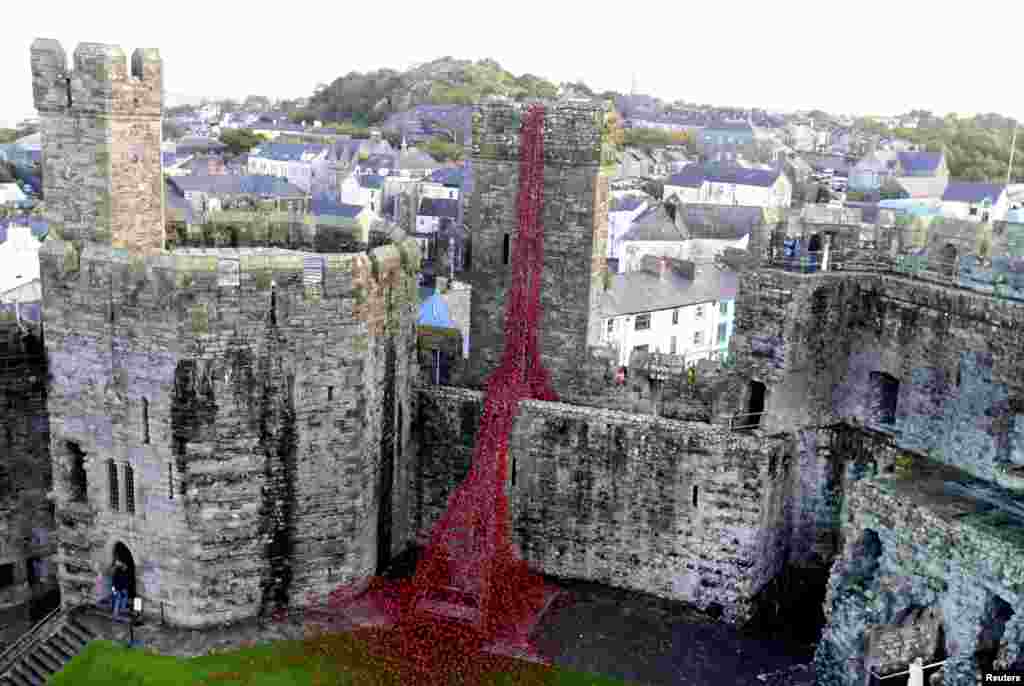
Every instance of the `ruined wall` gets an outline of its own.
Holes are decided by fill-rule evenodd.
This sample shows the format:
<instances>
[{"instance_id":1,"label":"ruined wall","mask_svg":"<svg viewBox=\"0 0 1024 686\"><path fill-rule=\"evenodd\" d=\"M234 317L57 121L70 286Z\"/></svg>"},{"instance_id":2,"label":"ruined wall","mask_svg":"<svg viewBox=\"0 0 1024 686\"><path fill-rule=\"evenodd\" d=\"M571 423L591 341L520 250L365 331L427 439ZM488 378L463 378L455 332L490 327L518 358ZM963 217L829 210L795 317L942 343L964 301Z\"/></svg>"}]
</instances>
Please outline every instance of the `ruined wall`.
<instances>
[{"instance_id":1,"label":"ruined wall","mask_svg":"<svg viewBox=\"0 0 1024 686\"><path fill-rule=\"evenodd\" d=\"M68 69L66 54L58 41L37 38L31 46L31 66L35 104L40 115L43 151L43 172L46 215L52 235L70 240L89 240L119 247L133 246L149 253L164 248L163 179L160 166L162 95L162 64L157 49L136 49L132 55L130 69L121 47L81 42L74 52L72 69Z\"/></svg>"},{"instance_id":2,"label":"ruined wall","mask_svg":"<svg viewBox=\"0 0 1024 686\"><path fill-rule=\"evenodd\" d=\"M974 684L976 668L1024 668L1024 598L1020 597L1024 572L1021 553L1024 528L1019 502L996 487L968 476L964 472L922 459L904 458L893 474L857 481L848 494L848 515L843 518L844 536L849 542L833 571L826 600L827 623L816 657L817 674L825 683L862 684L869 661L885 658L884 645L867 657L867 638L874 633L885 633L911 613L927 609L941 616L943 642L931 647L928 632L924 632L918 645L905 646L904 655L930 657L941 650L947 658L944 684Z\"/></svg>"},{"instance_id":3,"label":"ruined wall","mask_svg":"<svg viewBox=\"0 0 1024 686\"><path fill-rule=\"evenodd\" d=\"M691 602L703 608L720 611L730 621L741 621L749 615L751 598L777 573L785 559L788 536L788 482L792 472L787 441L758 439L711 426L529 400L521 404L510 440L510 500L514 538L532 567L552 575L593 580ZM420 441L415 478L415 519L422 537L444 512L448 497L468 472L482 405L482 394L470 390L434 387L419 390L416 426Z\"/></svg>"},{"instance_id":4,"label":"ruined wall","mask_svg":"<svg viewBox=\"0 0 1024 686\"><path fill-rule=\"evenodd\" d=\"M79 255L68 242L45 243L41 257L51 376L50 409L62 556L60 578L65 604L92 598L96 569L109 563L114 542L125 542L135 558L138 590L155 614L163 601L169 621L194 626L241 619L283 604L294 604L376 571L378 559L400 550L409 536L404 513L410 388L414 368L415 276L420 260L414 242L385 246L369 253L324 256L268 249L187 251L145 258L90 245ZM119 512L110 507L106 460L134 467L136 513L126 513L125 486L121 483ZM87 502L73 503L68 472L74 448L86 452ZM391 434L382 440L384 394L390 394ZM382 526L379 500L389 489L396 507L382 514L391 522ZM378 479L386 464L394 481ZM378 550L377 541L387 539L387 550ZM386 446L394 457L381 460Z\"/></svg>"},{"instance_id":5,"label":"ruined wall","mask_svg":"<svg viewBox=\"0 0 1024 686\"><path fill-rule=\"evenodd\" d=\"M1013 486L1021 482L1016 472L1024 461L1021 439L1021 396L1024 353L1015 337L1024 313L1020 305L988 296L893 276L825 274L801 275L771 270L742 276L733 345L741 381L731 389L733 408L743 412L748 392L741 380L758 379L767 385L767 427L787 431L809 423L828 424L837 421L871 425L893 433L898 446L924 453L980 476ZM887 373L899 381L894 422L880 425L871 400L877 393L875 372Z\"/></svg>"},{"instance_id":6,"label":"ruined wall","mask_svg":"<svg viewBox=\"0 0 1024 686\"><path fill-rule=\"evenodd\" d=\"M599 173L602 111L594 107L560 105L547 108L544 127L544 264L540 297L542 310L539 338L542 361L551 374L554 389L561 395L572 393L581 382L579 375L586 357L588 344L597 345L597 310L603 286L608 222L608 180ZM470 280L472 287L472 318L470 336L471 384L480 388L499 363L503 350L505 303L512 271L511 258L518 226L519 155L521 110L509 105L487 105L474 114L472 163L475 177L466 220L473 229ZM504 263L505 237L509 236L508 263Z\"/></svg>"},{"instance_id":7,"label":"ruined wall","mask_svg":"<svg viewBox=\"0 0 1024 686\"><path fill-rule=\"evenodd\" d=\"M50 558L54 552L53 517L46 495L51 485L51 464L49 452L49 425L46 409L46 385L47 367L38 325L24 326L5 318L0 320L0 406L4 414L0 426L0 567L10 566L12 584L0 586L0 645L13 640L28 627L32 601L41 597L55 586L56 578Z\"/></svg>"}]
</instances>

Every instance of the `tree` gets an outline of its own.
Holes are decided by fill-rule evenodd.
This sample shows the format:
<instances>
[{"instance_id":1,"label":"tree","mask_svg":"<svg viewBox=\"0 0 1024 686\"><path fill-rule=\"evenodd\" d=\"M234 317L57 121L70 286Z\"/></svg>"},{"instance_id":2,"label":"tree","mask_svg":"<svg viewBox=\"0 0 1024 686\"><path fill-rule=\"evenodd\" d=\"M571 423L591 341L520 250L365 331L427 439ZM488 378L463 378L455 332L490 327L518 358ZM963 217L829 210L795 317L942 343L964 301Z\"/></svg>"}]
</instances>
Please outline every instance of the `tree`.
<instances>
[{"instance_id":1,"label":"tree","mask_svg":"<svg viewBox=\"0 0 1024 686\"><path fill-rule=\"evenodd\" d=\"M425 152L441 162L462 160L464 156L464 148L439 138L433 138L418 145L419 149Z\"/></svg>"},{"instance_id":2,"label":"tree","mask_svg":"<svg viewBox=\"0 0 1024 686\"><path fill-rule=\"evenodd\" d=\"M18 130L12 129L0 128L0 144L6 144L14 142L18 137Z\"/></svg>"},{"instance_id":3,"label":"tree","mask_svg":"<svg viewBox=\"0 0 1024 686\"><path fill-rule=\"evenodd\" d=\"M230 154L237 155L248 152L253 148L267 141L267 138L261 134L256 134L248 129L225 129L220 136L220 141L226 145Z\"/></svg>"}]
</instances>

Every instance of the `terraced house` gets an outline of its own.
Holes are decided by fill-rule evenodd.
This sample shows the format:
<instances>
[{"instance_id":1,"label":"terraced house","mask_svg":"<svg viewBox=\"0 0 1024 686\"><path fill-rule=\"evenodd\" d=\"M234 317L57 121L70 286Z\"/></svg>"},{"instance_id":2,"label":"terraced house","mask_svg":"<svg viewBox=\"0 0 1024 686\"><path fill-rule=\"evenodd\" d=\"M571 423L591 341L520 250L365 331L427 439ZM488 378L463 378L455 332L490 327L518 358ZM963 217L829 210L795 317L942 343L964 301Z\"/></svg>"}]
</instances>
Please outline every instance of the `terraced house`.
<instances>
[{"instance_id":1,"label":"terraced house","mask_svg":"<svg viewBox=\"0 0 1024 686\"><path fill-rule=\"evenodd\" d=\"M328 187L332 180L330 153L330 147L326 145L275 143L267 143L251 151L248 158L248 174L274 176L286 179L290 183L306 192L311 192L322 187Z\"/></svg>"}]
</instances>

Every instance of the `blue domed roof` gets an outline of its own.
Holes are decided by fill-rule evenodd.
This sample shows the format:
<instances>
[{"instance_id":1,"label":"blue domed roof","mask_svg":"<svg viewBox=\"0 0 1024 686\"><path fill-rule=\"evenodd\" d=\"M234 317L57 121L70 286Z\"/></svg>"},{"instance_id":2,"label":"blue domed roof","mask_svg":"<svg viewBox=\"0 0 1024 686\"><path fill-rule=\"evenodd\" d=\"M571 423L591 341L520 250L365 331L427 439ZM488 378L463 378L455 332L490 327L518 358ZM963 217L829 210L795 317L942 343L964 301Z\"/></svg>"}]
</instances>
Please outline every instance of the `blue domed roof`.
<instances>
[{"instance_id":1,"label":"blue domed roof","mask_svg":"<svg viewBox=\"0 0 1024 686\"><path fill-rule=\"evenodd\" d=\"M454 328L450 318L448 305L444 298L438 293L434 293L421 304L418 324L422 326L429 326L443 328Z\"/></svg>"}]
</instances>

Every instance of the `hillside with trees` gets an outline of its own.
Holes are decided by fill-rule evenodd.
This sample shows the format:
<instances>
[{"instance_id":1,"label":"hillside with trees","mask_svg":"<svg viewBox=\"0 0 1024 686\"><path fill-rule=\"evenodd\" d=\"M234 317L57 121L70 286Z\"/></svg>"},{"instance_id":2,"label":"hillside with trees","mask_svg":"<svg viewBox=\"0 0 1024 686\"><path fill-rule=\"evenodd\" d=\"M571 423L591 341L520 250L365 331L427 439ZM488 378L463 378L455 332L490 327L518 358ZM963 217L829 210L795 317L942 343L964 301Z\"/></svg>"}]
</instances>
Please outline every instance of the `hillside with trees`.
<instances>
[{"instance_id":1,"label":"hillside with trees","mask_svg":"<svg viewBox=\"0 0 1024 686\"><path fill-rule=\"evenodd\" d=\"M474 61L444 57L403 71L382 69L366 73L352 72L328 84L322 84L312 96L307 107L292 114L294 119L329 122L348 122L363 127L378 124L394 113L406 111L417 105L471 105L488 96L502 96L517 101L533 98L553 98L559 96L560 86L533 74L515 75L504 69L495 61L489 59ZM565 83L561 88L581 95L594 96L594 92L583 83Z\"/></svg>"},{"instance_id":2,"label":"hillside with trees","mask_svg":"<svg viewBox=\"0 0 1024 686\"><path fill-rule=\"evenodd\" d=\"M993 113L980 114L968 119L959 119L954 116L937 117L926 111L915 111L910 114L920 117L918 128L900 128L885 132L921 146L930 151L945 151L950 173L953 178L978 181L1005 181L1010 154L1010 148L1015 120ZM1011 180L1024 183L1024 126L1018 131ZM862 121L857 124L868 130L884 131L884 127Z\"/></svg>"}]
</instances>

